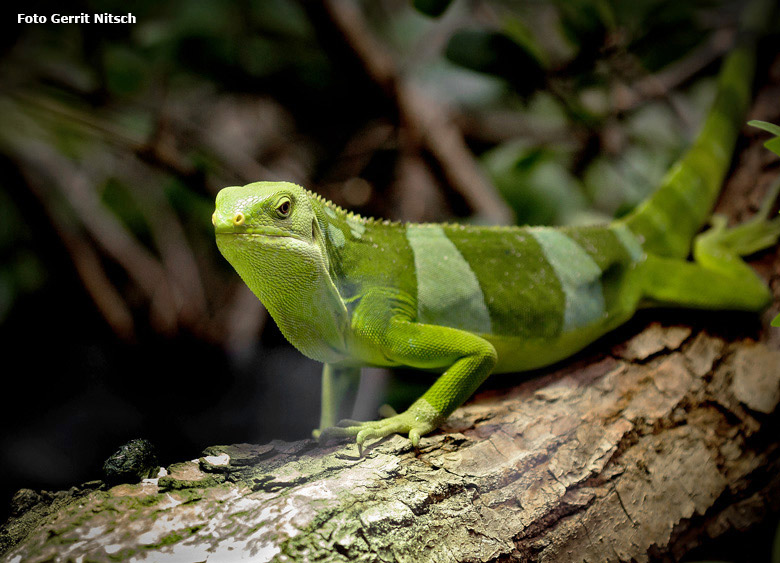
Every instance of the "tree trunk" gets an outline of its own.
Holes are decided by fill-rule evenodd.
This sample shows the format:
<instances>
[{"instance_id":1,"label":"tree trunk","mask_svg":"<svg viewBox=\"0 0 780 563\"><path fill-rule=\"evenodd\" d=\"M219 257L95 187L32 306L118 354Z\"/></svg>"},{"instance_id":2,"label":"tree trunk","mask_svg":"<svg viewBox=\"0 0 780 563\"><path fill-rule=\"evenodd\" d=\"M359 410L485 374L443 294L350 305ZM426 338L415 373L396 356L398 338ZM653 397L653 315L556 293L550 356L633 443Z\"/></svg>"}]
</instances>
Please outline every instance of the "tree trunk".
<instances>
[{"instance_id":1,"label":"tree trunk","mask_svg":"<svg viewBox=\"0 0 780 563\"><path fill-rule=\"evenodd\" d=\"M649 312L573 361L534 377L504 376L499 382L518 386L484 391L450 418L443 430L424 438L416 452L405 437L394 436L369 447L361 458L354 444L319 447L312 441L211 447L199 459L169 466L167 476L106 489L99 481L56 494L21 491L15 498L14 515L0 531L5 562L146 560L155 562L296 561L643 561L676 558L708 538L749 527L780 508L780 454L777 427L780 392L780 330L767 328L777 306L758 321L751 315L685 312L638 330L658 314ZM737 218L760 199L770 174L757 181L770 156L757 142L745 152L725 192L721 210ZM766 253L754 264L765 279L773 279L777 296L780 262L776 253ZM765 100L780 100L777 87L762 93Z\"/></svg>"}]
</instances>

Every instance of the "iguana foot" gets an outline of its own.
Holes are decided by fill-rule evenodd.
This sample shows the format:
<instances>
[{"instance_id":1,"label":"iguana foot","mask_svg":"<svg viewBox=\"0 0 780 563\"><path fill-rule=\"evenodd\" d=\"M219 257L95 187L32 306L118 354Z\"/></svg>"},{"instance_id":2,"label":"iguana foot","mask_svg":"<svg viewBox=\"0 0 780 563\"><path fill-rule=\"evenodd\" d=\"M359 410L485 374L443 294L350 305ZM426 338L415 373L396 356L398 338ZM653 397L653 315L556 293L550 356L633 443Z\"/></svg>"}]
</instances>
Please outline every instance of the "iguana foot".
<instances>
[{"instance_id":1,"label":"iguana foot","mask_svg":"<svg viewBox=\"0 0 780 563\"><path fill-rule=\"evenodd\" d=\"M393 414L387 418L376 421L360 422L352 420L343 420L339 422L338 426L322 429L318 434L319 441L324 442L332 439L354 437L362 454L362 447L366 440L383 438L394 433L407 434L415 448L419 443L421 437L437 428L444 418L425 399L419 399L402 414ZM379 412L390 413L395 412L389 407L385 406Z\"/></svg>"},{"instance_id":2,"label":"iguana foot","mask_svg":"<svg viewBox=\"0 0 780 563\"><path fill-rule=\"evenodd\" d=\"M775 245L780 237L780 217L771 218L774 203L780 192L780 181L777 181L769 190L759 211L750 219L732 227L727 227L727 218L721 215L713 215L711 219L711 228L700 235L695 242L700 245L718 246L727 250L738 256L746 256Z\"/></svg>"},{"instance_id":3,"label":"iguana foot","mask_svg":"<svg viewBox=\"0 0 780 563\"><path fill-rule=\"evenodd\" d=\"M343 419L335 423L338 425L330 428L329 426L318 428L312 430L312 438L313 438L319 441L328 441L328 431L337 430L349 426L355 426L363 424L365 422L351 419Z\"/></svg>"}]
</instances>

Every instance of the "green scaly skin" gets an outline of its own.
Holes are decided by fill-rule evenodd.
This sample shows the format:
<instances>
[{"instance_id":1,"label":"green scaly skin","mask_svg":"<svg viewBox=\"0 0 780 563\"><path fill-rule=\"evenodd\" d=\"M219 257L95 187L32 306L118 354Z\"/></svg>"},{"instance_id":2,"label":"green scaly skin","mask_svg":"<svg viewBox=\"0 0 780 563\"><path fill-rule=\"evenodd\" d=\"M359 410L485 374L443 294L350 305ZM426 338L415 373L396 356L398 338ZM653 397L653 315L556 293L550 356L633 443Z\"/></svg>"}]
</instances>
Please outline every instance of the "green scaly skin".
<instances>
[{"instance_id":1,"label":"green scaly skin","mask_svg":"<svg viewBox=\"0 0 780 563\"><path fill-rule=\"evenodd\" d=\"M739 257L775 244L780 236L780 220L768 220L769 206L753 220L729 230L717 216L711 229L697 237L717 198L749 99L754 65L753 40L744 32L739 45L727 56L720 74L717 98L694 145L670 171L655 194L625 218L608 225L564 228L528 227L487 227L435 224L407 224L369 219L350 213L299 186L283 182L260 182L221 190L213 218L219 250L270 312L287 339L304 354L323 363L323 403L319 434L321 438L355 436L358 444L394 433L406 433L416 446L422 436L437 428L492 373L519 372L551 364L568 357L630 319L638 308L657 305L762 312L772 297L766 285ZM343 421L335 427L339 403L364 366L409 367L442 373L431 387L405 412L372 422ZM771 3L763 0L751 5L745 24L767 21ZM685 260L692 250L694 261Z\"/></svg>"}]
</instances>

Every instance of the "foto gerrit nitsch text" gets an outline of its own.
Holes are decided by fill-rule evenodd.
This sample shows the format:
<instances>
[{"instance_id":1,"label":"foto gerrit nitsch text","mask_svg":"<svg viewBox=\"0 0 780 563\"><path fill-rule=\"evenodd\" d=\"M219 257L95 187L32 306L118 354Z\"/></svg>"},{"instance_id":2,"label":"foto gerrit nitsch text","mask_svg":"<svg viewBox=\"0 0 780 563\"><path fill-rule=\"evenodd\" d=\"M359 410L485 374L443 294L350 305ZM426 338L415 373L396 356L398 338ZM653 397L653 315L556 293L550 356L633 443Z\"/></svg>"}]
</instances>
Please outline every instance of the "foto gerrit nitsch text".
<instances>
[{"instance_id":1,"label":"foto gerrit nitsch text","mask_svg":"<svg viewBox=\"0 0 780 563\"><path fill-rule=\"evenodd\" d=\"M108 13L82 13L78 15L68 15L55 13L50 15L30 14L25 14L19 13L17 16L17 23L36 24L45 24L47 23L60 24L132 24L137 23L136 16L130 13L120 15Z\"/></svg>"}]
</instances>

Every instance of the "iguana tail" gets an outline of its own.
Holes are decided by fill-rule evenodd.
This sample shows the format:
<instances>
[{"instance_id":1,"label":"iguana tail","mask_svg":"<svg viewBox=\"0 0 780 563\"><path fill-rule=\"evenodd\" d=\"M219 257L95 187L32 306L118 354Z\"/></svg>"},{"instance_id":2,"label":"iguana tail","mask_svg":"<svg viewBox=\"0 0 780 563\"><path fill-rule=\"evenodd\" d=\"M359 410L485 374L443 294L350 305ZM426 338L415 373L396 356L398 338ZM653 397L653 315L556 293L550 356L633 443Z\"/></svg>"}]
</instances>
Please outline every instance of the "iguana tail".
<instances>
[{"instance_id":1,"label":"iguana tail","mask_svg":"<svg viewBox=\"0 0 780 563\"><path fill-rule=\"evenodd\" d=\"M644 249L657 255L686 258L690 251L692 239L709 218L716 202L729 166L736 141L750 103L755 64L755 50L756 42L771 19L774 6L774 0L753 0L745 10L735 46L725 58L718 77L716 97L703 126L691 147L667 173L656 192L620 221L643 240Z\"/></svg>"}]
</instances>

